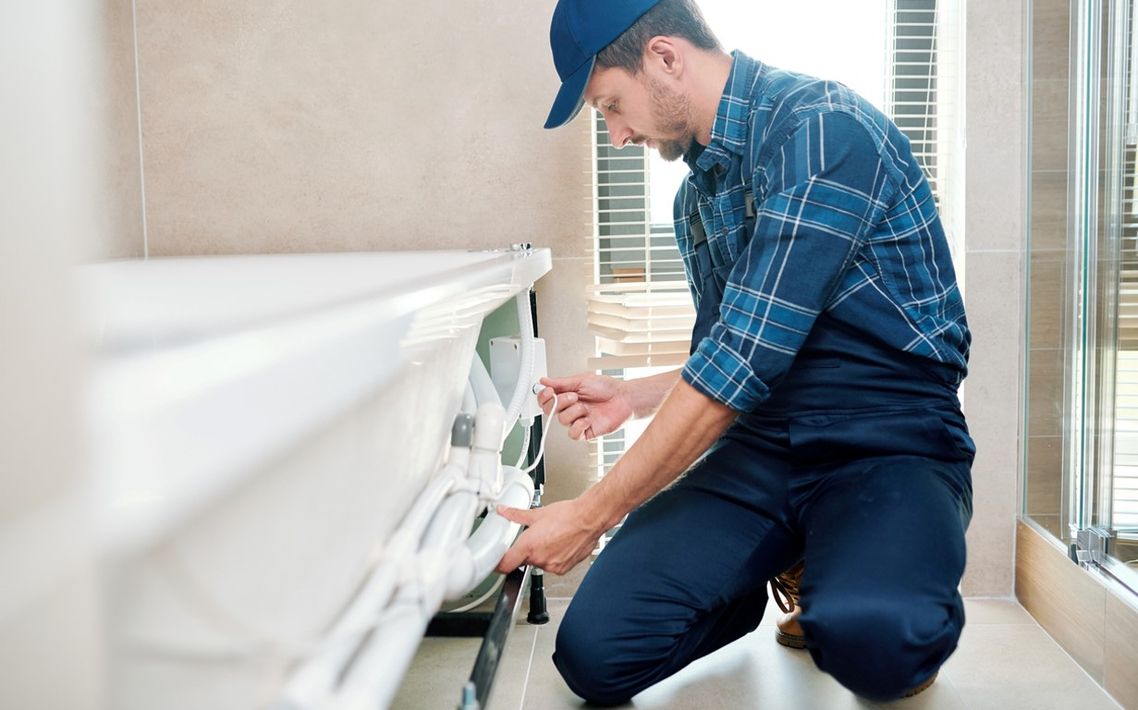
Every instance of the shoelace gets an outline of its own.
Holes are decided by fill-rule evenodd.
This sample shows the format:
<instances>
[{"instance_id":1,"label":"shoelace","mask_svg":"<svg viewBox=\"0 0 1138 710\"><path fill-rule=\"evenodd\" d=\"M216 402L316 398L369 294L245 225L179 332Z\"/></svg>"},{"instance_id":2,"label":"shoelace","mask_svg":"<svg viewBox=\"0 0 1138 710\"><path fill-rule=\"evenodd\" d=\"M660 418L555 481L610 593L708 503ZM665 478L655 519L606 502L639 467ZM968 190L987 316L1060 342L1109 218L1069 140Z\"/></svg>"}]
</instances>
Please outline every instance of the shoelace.
<instances>
[{"instance_id":1,"label":"shoelace","mask_svg":"<svg viewBox=\"0 0 1138 710\"><path fill-rule=\"evenodd\" d=\"M799 563L770 580L772 595L778 607L785 613L791 613L798 604L800 582L804 567L803 562Z\"/></svg>"}]
</instances>

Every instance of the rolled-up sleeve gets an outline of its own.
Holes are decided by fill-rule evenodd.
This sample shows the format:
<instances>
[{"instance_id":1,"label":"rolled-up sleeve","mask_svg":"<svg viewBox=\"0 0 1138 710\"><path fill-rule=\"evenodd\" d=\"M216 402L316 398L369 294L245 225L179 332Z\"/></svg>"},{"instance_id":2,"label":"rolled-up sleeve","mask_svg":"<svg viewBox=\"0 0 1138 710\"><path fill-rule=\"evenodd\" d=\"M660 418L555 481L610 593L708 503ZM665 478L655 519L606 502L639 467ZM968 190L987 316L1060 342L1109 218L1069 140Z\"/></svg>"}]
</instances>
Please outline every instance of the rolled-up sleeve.
<instances>
[{"instance_id":1,"label":"rolled-up sleeve","mask_svg":"<svg viewBox=\"0 0 1138 710\"><path fill-rule=\"evenodd\" d=\"M884 217L896 188L881 148L854 115L830 111L811 116L797 125L756 171L755 180L766 180L765 198L756 205L754 230L727 278L717 323L699 343L681 373L685 381L704 394L742 413L756 410L785 375L816 320L834 294L845 272L877 223Z\"/></svg>"}]
</instances>

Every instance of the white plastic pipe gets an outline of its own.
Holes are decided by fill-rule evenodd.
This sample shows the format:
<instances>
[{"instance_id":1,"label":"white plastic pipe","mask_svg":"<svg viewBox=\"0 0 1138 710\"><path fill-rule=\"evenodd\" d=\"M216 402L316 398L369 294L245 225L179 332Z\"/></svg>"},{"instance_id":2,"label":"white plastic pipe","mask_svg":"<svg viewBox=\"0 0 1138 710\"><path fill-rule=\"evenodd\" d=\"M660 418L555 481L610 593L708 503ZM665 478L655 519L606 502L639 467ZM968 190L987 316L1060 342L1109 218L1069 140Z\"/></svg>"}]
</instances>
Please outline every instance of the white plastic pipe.
<instances>
[{"instance_id":1,"label":"white plastic pipe","mask_svg":"<svg viewBox=\"0 0 1138 710\"><path fill-rule=\"evenodd\" d=\"M406 561L417 552L424 532L437 515L440 505L450 500L446 496L455 483L466 478L470 450L452 446L448 463L417 500L387 544L384 557L320 645L320 649L310 657L293 673L278 701L272 705L273 710L288 710L321 707L331 696L342 670L359 647L367 631L373 627L376 615L389 605L399 582L399 575Z\"/></svg>"},{"instance_id":2,"label":"white plastic pipe","mask_svg":"<svg viewBox=\"0 0 1138 710\"><path fill-rule=\"evenodd\" d=\"M402 588L393 605L384 612L384 623L360 650L343 680L334 700L322 706L336 710L370 710L389 707L412 660L430 619L441 605L444 590L452 597L461 596L482 581L493 569L521 527L491 512L471 538L453 552L438 549L424 550L418 560L421 566L412 585ZM531 478L511 467L507 472L506 487L497 503L514 507L529 507L534 491Z\"/></svg>"},{"instance_id":3,"label":"white plastic pipe","mask_svg":"<svg viewBox=\"0 0 1138 710\"><path fill-rule=\"evenodd\" d=\"M501 451L504 437L503 433L506 428L505 414L501 406L496 404L484 404L479 407L475 421L472 451L468 474L470 481L478 483L480 491L484 499L496 498L501 491L502 479Z\"/></svg>"},{"instance_id":4,"label":"white plastic pipe","mask_svg":"<svg viewBox=\"0 0 1138 710\"><path fill-rule=\"evenodd\" d=\"M503 483L500 452L504 413L500 404L481 405L476 418L472 451L454 448L439 483L433 483L408 514L392 542L398 544L400 557L373 575L331 633L324 651L307 661L292 677L274 710L385 708L390 704L430 620L445 598L460 598L490 574L521 528L495 513L496 504L528 509L534 494L532 480L516 468L508 467ZM496 482L498 494L483 523L472 536L468 533L481 499L475 489L485 492L488 480ZM375 626L370 636L362 634ZM413 560L413 569L404 563Z\"/></svg>"},{"instance_id":5,"label":"white plastic pipe","mask_svg":"<svg viewBox=\"0 0 1138 710\"><path fill-rule=\"evenodd\" d=\"M420 552L440 550L448 554L469 536L474 517L482 508L480 501L497 498L502 490L502 468L500 460L500 452L503 411L500 405L491 403L480 406L475 420L473 442L465 483L469 489L455 492L443 502L431 521L419 547ZM467 593L465 589L459 595Z\"/></svg>"},{"instance_id":6,"label":"white plastic pipe","mask_svg":"<svg viewBox=\"0 0 1138 710\"><path fill-rule=\"evenodd\" d=\"M510 466L506 471L505 484L502 493L478 528L465 542L460 550L451 558L447 582L446 599L453 600L462 597L491 574L517 535L521 526L504 518L496 513L495 509L498 504L513 508L528 509L533 499L535 489L531 477Z\"/></svg>"},{"instance_id":7,"label":"white plastic pipe","mask_svg":"<svg viewBox=\"0 0 1138 710\"><path fill-rule=\"evenodd\" d=\"M377 630L355 659L334 698L317 706L311 706L322 710L374 710L387 708L391 705L425 632L430 616L424 616L418 604L404 601L388 611L383 626Z\"/></svg>"},{"instance_id":8,"label":"white plastic pipe","mask_svg":"<svg viewBox=\"0 0 1138 710\"><path fill-rule=\"evenodd\" d=\"M479 512L479 499L476 492L466 490L456 492L447 498L439 507L422 539L421 549L448 549L467 537L470 533L475 517Z\"/></svg>"},{"instance_id":9,"label":"white plastic pipe","mask_svg":"<svg viewBox=\"0 0 1138 710\"><path fill-rule=\"evenodd\" d=\"M478 400L472 385L468 379L464 392L462 404L462 412L473 416L477 410Z\"/></svg>"},{"instance_id":10,"label":"white plastic pipe","mask_svg":"<svg viewBox=\"0 0 1138 710\"><path fill-rule=\"evenodd\" d=\"M469 383L474 393L478 405L494 403L501 406L501 400L486 366L476 352L473 357L469 379Z\"/></svg>"}]
</instances>

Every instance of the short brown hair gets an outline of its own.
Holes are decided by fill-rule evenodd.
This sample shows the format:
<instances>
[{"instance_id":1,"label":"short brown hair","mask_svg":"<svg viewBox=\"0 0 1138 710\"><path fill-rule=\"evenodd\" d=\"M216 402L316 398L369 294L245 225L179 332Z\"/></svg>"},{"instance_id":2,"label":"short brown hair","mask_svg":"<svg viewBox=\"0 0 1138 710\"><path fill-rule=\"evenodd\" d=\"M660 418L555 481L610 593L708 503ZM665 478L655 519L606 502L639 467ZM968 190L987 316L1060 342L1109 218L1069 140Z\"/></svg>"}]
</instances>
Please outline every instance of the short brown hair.
<instances>
[{"instance_id":1,"label":"short brown hair","mask_svg":"<svg viewBox=\"0 0 1138 710\"><path fill-rule=\"evenodd\" d=\"M637 75L642 68L645 47L652 38L658 36L682 37L701 49L710 50L722 49L720 43L707 24L695 0L661 0L620 36L597 54L597 64L605 68L619 67Z\"/></svg>"}]
</instances>

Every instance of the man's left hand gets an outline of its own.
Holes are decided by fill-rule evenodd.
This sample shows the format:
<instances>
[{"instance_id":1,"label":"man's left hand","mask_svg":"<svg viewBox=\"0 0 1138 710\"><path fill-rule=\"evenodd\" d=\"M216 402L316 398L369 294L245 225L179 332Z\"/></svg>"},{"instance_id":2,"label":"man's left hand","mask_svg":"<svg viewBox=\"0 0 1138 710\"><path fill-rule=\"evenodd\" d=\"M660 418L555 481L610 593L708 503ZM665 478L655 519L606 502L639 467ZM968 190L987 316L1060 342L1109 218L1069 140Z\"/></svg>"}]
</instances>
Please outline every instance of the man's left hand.
<instances>
[{"instance_id":1,"label":"man's left hand","mask_svg":"<svg viewBox=\"0 0 1138 710\"><path fill-rule=\"evenodd\" d=\"M511 521L528 527L505 554L497 567L498 572L506 574L527 563L555 574L564 575L589 555L595 548L600 535L604 532L589 525L580 499L555 503L540 508L525 510L500 506L497 510L498 514Z\"/></svg>"}]
</instances>

